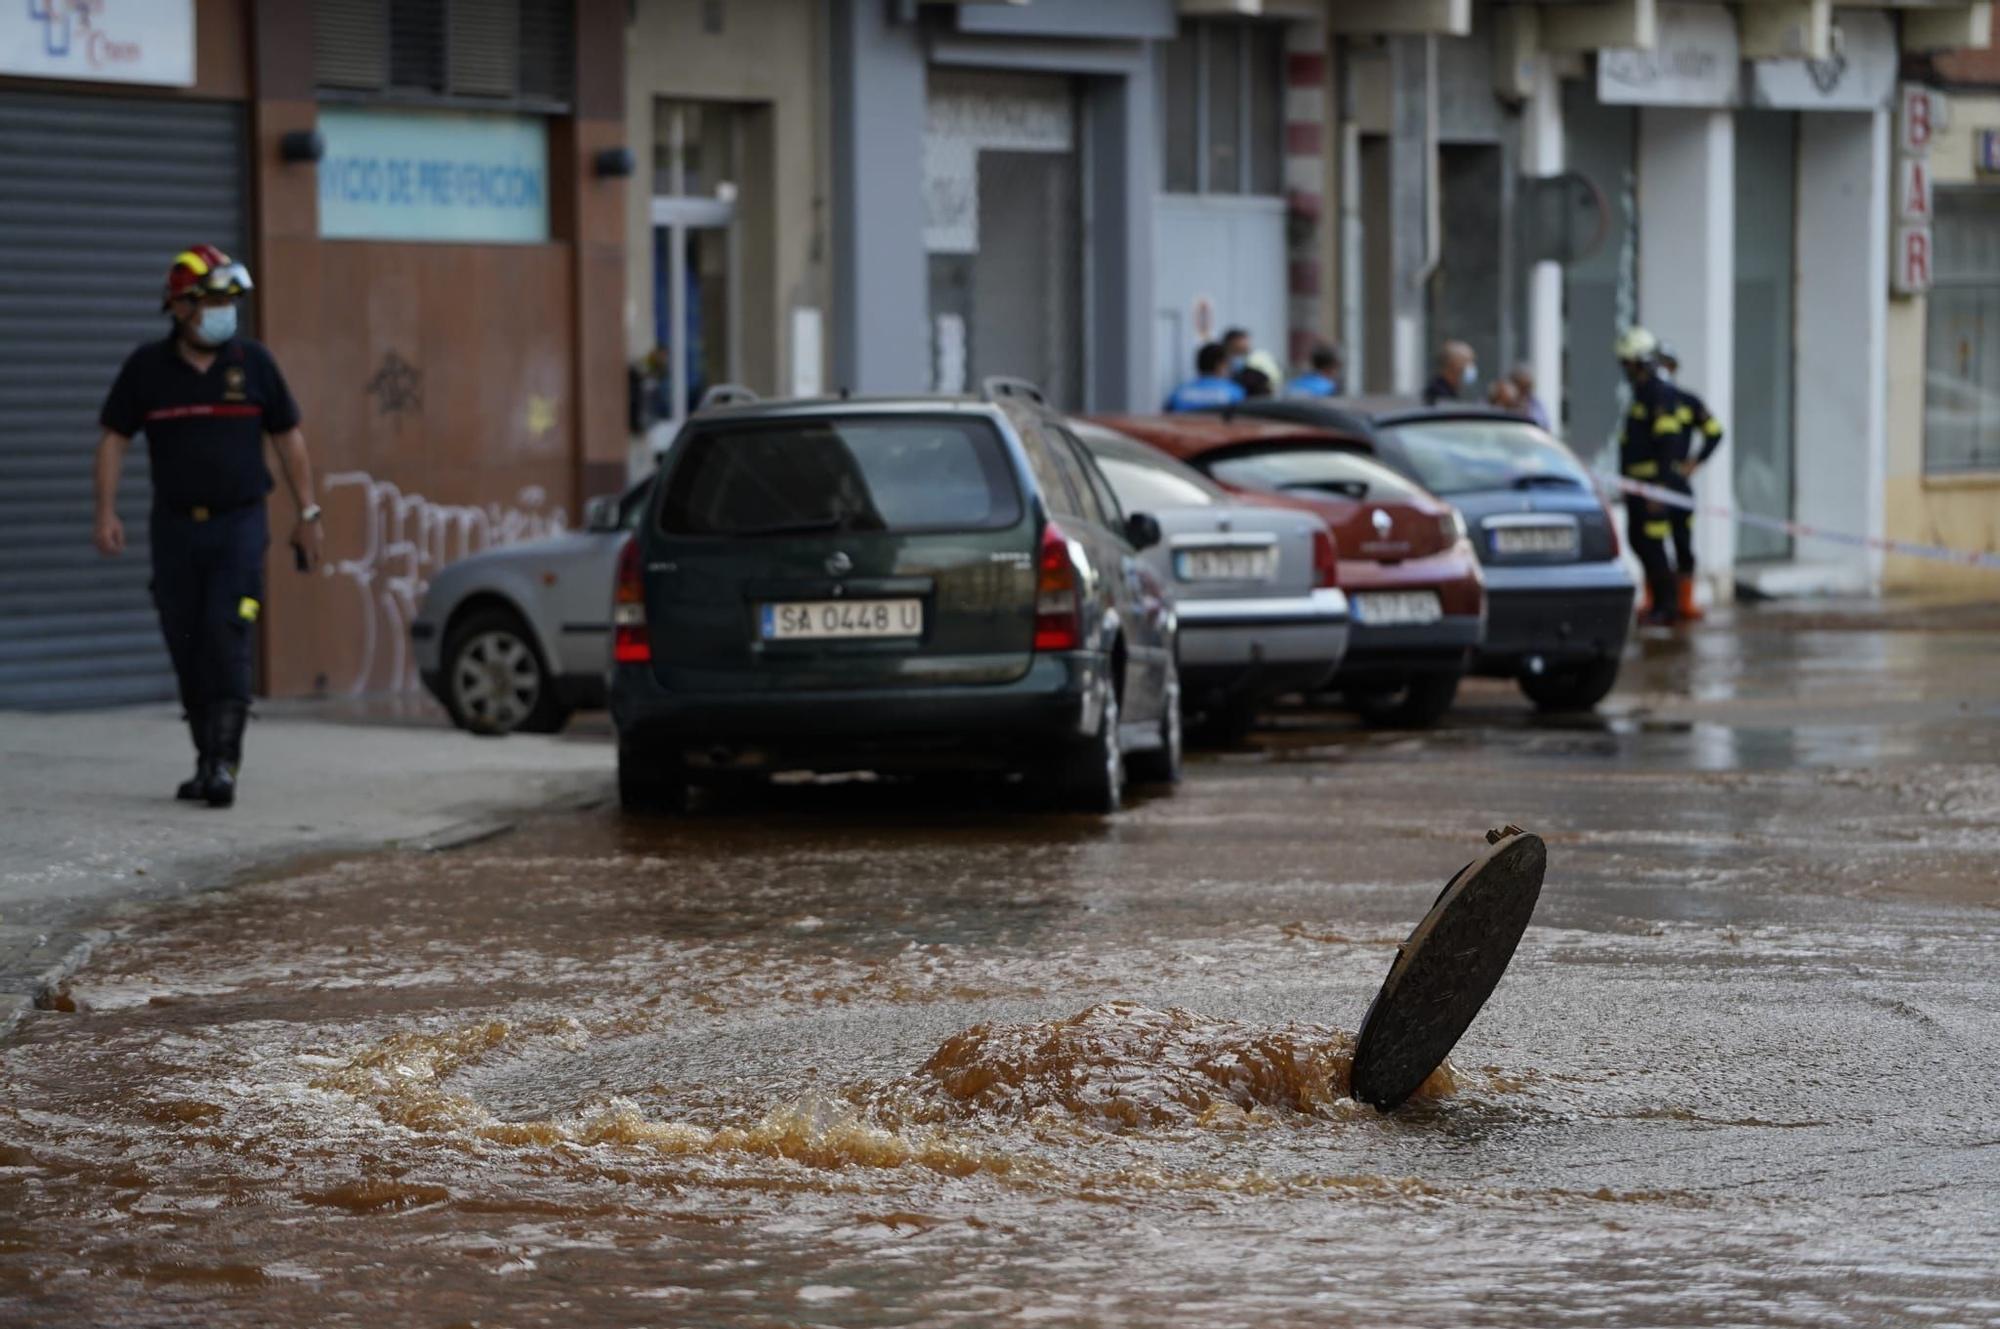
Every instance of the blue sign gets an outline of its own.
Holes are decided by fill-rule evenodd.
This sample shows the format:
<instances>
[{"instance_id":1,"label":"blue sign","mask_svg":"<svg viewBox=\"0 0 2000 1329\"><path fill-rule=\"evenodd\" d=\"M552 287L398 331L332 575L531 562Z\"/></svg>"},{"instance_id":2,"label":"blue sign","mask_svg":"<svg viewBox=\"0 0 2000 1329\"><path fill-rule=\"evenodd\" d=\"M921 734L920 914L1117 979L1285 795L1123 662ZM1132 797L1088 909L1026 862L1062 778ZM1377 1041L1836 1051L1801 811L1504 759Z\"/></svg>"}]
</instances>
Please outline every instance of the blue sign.
<instances>
[{"instance_id":1,"label":"blue sign","mask_svg":"<svg viewBox=\"0 0 2000 1329\"><path fill-rule=\"evenodd\" d=\"M318 167L321 238L516 243L544 243L549 236L547 123L543 117L479 112L406 111L322 106L317 124L327 146Z\"/></svg>"}]
</instances>

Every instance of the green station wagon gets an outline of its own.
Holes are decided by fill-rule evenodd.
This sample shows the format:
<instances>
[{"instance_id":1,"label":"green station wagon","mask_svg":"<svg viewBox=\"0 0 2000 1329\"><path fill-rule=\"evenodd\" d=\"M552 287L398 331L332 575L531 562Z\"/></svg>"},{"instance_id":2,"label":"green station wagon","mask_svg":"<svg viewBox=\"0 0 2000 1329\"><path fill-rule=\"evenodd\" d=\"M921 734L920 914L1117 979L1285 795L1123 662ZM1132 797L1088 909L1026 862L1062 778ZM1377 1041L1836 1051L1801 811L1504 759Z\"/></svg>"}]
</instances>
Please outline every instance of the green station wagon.
<instances>
[{"instance_id":1,"label":"green station wagon","mask_svg":"<svg viewBox=\"0 0 2000 1329\"><path fill-rule=\"evenodd\" d=\"M1151 515L1124 512L1089 456L1062 432L1031 386L994 380L983 398L848 399L739 404L697 413L674 443L644 519L619 557L609 702L618 737L620 802L630 810L667 811L684 807L690 786L782 771L1020 771L1064 806L1103 813L1119 808L1126 779L1178 780L1181 742L1175 618L1166 591L1137 555L1161 536Z\"/></svg>"}]
</instances>

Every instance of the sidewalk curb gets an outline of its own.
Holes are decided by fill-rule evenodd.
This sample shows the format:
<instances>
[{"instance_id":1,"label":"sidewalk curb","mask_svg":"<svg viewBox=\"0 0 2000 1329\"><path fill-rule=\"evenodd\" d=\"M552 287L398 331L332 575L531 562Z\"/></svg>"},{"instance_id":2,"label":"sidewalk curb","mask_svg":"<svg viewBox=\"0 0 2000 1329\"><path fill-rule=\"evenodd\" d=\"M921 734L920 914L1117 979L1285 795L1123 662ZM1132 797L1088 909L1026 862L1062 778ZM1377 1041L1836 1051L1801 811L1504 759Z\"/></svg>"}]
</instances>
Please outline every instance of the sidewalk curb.
<instances>
[{"instance_id":1,"label":"sidewalk curb","mask_svg":"<svg viewBox=\"0 0 2000 1329\"><path fill-rule=\"evenodd\" d=\"M551 792L542 801L454 822L422 837L321 845L302 844L223 871L215 880L151 899L152 904L221 891L248 880L271 875L306 857L347 856L386 852L440 853L464 848L503 836L537 815L577 813L607 804L602 778L592 775L584 783L590 785ZM8 1039L43 1000L86 964L94 950L117 936L112 930L84 927L60 927L40 935L24 948L12 951L0 946L0 1041Z\"/></svg>"},{"instance_id":2,"label":"sidewalk curb","mask_svg":"<svg viewBox=\"0 0 2000 1329\"><path fill-rule=\"evenodd\" d=\"M4 1038L52 991L84 965L95 948L112 939L112 932L96 929L83 930L65 929L47 934L21 956L22 968L0 978L8 990L0 993L0 1038Z\"/></svg>"}]
</instances>

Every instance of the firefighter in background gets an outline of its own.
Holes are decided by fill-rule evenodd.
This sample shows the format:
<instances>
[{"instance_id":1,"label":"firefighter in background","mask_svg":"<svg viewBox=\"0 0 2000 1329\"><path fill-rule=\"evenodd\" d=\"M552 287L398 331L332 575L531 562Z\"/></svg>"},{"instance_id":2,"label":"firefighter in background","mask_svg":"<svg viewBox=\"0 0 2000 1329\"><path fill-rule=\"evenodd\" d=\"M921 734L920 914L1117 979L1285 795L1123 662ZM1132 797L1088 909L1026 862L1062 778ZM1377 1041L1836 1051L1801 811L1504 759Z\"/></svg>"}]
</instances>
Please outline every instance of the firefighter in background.
<instances>
[{"instance_id":1,"label":"firefighter in background","mask_svg":"<svg viewBox=\"0 0 2000 1329\"><path fill-rule=\"evenodd\" d=\"M1663 483L1692 497L1691 479L1700 466L1706 464L1723 443L1724 429L1699 396L1678 384L1679 359L1670 344L1661 342L1656 353L1657 374L1671 384L1681 403L1677 412L1681 425L1680 454ZM1698 621L1705 616L1696 603L1694 575L1696 568L1692 531L1694 513L1692 507L1670 509L1671 535L1677 579L1679 618L1684 621Z\"/></svg>"},{"instance_id":2,"label":"firefighter in background","mask_svg":"<svg viewBox=\"0 0 2000 1329\"><path fill-rule=\"evenodd\" d=\"M131 439L143 431L147 438L153 493L149 523L152 589L197 756L195 776L178 787L178 797L220 808L233 805L251 694L253 633L264 599L264 565L269 539L265 500L274 485L264 457L264 439L270 436L299 515L291 537L299 570L310 572L320 559L320 518L298 408L273 357L261 344L237 335L237 300L253 286L248 270L211 245L198 245L178 255L168 270L161 305L173 321L167 337L142 344L128 356L102 407L95 476L95 546L107 557L124 552L126 536L115 506L121 467Z\"/></svg>"},{"instance_id":3,"label":"firefighter in background","mask_svg":"<svg viewBox=\"0 0 2000 1329\"><path fill-rule=\"evenodd\" d=\"M1631 400L1621 433L1620 472L1624 478L1666 488L1677 462L1685 456L1682 444L1681 400L1675 387L1656 373L1659 342L1645 327L1628 328L1615 342L1615 353L1629 385ZM1667 626L1677 622L1678 590L1674 571L1666 555L1673 528L1668 505L1636 494L1628 494L1625 499L1628 522L1628 539L1646 574L1646 596L1641 622Z\"/></svg>"}]
</instances>

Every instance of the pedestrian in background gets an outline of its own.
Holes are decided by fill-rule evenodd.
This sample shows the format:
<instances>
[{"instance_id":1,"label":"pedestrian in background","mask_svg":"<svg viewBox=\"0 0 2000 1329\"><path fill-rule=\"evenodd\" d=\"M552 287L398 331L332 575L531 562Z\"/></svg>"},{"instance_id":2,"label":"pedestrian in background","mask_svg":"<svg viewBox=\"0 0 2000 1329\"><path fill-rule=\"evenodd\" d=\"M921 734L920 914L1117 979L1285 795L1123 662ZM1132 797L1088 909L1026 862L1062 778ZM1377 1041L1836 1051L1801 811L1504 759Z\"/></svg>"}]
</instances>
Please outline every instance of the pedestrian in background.
<instances>
[{"instance_id":1,"label":"pedestrian in background","mask_svg":"<svg viewBox=\"0 0 2000 1329\"><path fill-rule=\"evenodd\" d=\"M1524 415L1522 396L1517 386L1508 377L1495 380L1488 390L1487 402L1490 406L1516 414Z\"/></svg>"},{"instance_id":2,"label":"pedestrian in background","mask_svg":"<svg viewBox=\"0 0 2000 1329\"><path fill-rule=\"evenodd\" d=\"M1532 366L1524 361L1515 365L1508 377L1520 397L1520 410L1534 424L1546 431L1551 428L1550 418L1545 407L1535 393L1536 379Z\"/></svg>"},{"instance_id":3,"label":"pedestrian in background","mask_svg":"<svg viewBox=\"0 0 2000 1329\"><path fill-rule=\"evenodd\" d=\"M1476 386L1478 375L1475 353L1469 344L1458 340L1447 340L1438 353L1436 373L1423 392L1422 401L1428 406L1444 401L1457 400Z\"/></svg>"},{"instance_id":4,"label":"pedestrian in background","mask_svg":"<svg viewBox=\"0 0 2000 1329\"><path fill-rule=\"evenodd\" d=\"M1624 478L1661 487L1681 454L1680 398L1674 386L1655 372L1659 341L1644 327L1631 327L1616 340L1614 351L1630 388L1631 400L1621 434L1620 469ZM1666 503L1630 492L1625 497L1628 541L1645 570L1647 587L1640 621L1669 627L1677 621L1678 592L1674 570L1667 560L1666 546L1674 530Z\"/></svg>"},{"instance_id":5,"label":"pedestrian in background","mask_svg":"<svg viewBox=\"0 0 2000 1329\"><path fill-rule=\"evenodd\" d=\"M1276 359L1269 351L1255 350L1249 356L1243 370L1237 377L1238 384L1244 388L1247 397L1256 398L1278 396L1284 385L1284 375Z\"/></svg>"},{"instance_id":6,"label":"pedestrian in background","mask_svg":"<svg viewBox=\"0 0 2000 1329\"><path fill-rule=\"evenodd\" d=\"M123 553L126 535L115 505L125 450L139 432L147 436L153 494L149 524L153 593L197 756L195 776L177 789L177 797L222 808L233 805L251 696L253 631L264 601L264 565L269 539L265 501L274 484L264 458L264 439L270 436L299 513L291 538L300 571L310 571L320 559L320 516L297 406L274 359L261 344L238 335L237 300L253 286L249 271L212 246L199 245L178 255L168 271L161 307L173 320L167 337L142 344L128 356L102 407L95 473L95 545L105 557Z\"/></svg>"},{"instance_id":7,"label":"pedestrian in background","mask_svg":"<svg viewBox=\"0 0 2000 1329\"><path fill-rule=\"evenodd\" d=\"M1310 356L1310 372L1293 377L1288 388L1288 395L1295 397L1333 397L1341 394L1340 372L1341 358L1336 347L1323 341L1313 347Z\"/></svg>"},{"instance_id":8,"label":"pedestrian in background","mask_svg":"<svg viewBox=\"0 0 2000 1329\"><path fill-rule=\"evenodd\" d=\"M1723 443L1724 429L1699 396L1677 382L1679 360L1671 345L1662 342L1657 355L1660 375L1672 388L1678 399L1677 415L1680 425L1677 454L1665 479L1666 486L1687 495L1691 506L1671 509L1669 517L1678 595L1677 612L1682 621L1698 621L1706 616L1695 601L1696 559L1693 542L1692 477L1701 466L1706 464Z\"/></svg>"},{"instance_id":9,"label":"pedestrian in background","mask_svg":"<svg viewBox=\"0 0 2000 1329\"><path fill-rule=\"evenodd\" d=\"M1226 364L1226 374L1243 386L1241 379L1248 367L1253 344L1250 334L1245 328L1231 327L1223 332L1220 342L1224 352Z\"/></svg>"},{"instance_id":10,"label":"pedestrian in background","mask_svg":"<svg viewBox=\"0 0 2000 1329\"><path fill-rule=\"evenodd\" d=\"M1196 377L1176 387L1163 404L1166 412L1186 412L1206 410L1237 404L1246 398L1243 388L1226 374L1227 357L1224 345L1219 342L1209 342L1200 347L1196 356Z\"/></svg>"}]
</instances>

